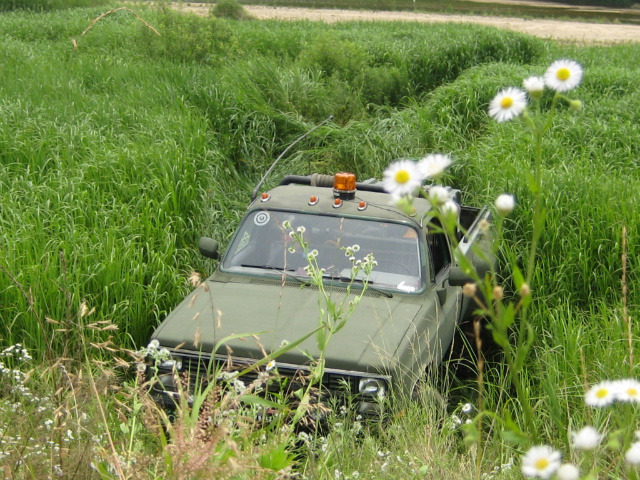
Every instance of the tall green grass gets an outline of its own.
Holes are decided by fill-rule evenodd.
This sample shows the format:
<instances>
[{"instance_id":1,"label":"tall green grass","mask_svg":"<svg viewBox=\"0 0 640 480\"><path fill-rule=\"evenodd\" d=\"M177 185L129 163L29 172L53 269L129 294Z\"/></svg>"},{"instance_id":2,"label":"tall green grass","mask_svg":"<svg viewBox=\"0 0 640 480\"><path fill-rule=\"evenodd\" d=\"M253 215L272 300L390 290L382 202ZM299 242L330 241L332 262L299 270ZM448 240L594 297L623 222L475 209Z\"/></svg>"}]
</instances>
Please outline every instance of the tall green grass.
<instances>
[{"instance_id":1,"label":"tall green grass","mask_svg":"<svg viewBox=\"0 0 640 480\"><path fill-rule=\"evenodd\" d=\"M456 159L446 180L462 190L465 203L484 206L504 192L516 194L519 208L506 224L510 244L524 251L532 228L532 202L525 178L532 164L532 148L516 123L494 124L485 111L495 92L529 75L540 75L554 58L571 57L583 65L586 77L575 94L585 102L583 113L560 112L544 144L543 189L549 214L540 245L531 318L537 340L524 376L540 413L540 431L553 429L550 417L570 425L586 418L579 408L584 382L639 373L628 365L621 308L622 226L628 229L628 302L631 319L638 316L640 193L638 151L640 53L634 45L586 47L561 46L519 34L474 26L359 23L329 26L308 22L281 23L182 17L160 10L135 10L162 34L159 38L127 10L108 15L80 38L81 33L103 10L79 9L42 14L15 12L1 14L0 153L0 337L3 345L21 342L35 351L67 355L80 350L75 337L44 320L77 320L81 301L96 307L96 319L110 319L121 328L115 340L125 346L139 345L188 289L186 278L191 270L212 271L194 249L199 235L213 236L225 244L247 204L251 190L275 157L300 135L333 113L336 120L314 132L285 159L269 181L273 185L283 174L353 170L362 178L380 176L390 159L448 152ZM512 413L518 409L501 382L503 365L493 362L487 367L487 404ZM373 440L365 464L376 462L376 449L413 449L413 440L391 434ZM461 441L441 438L419 458L444 450L455 459ZM353 458L337 456L320 471L360 469ZM473 399L474 386L464 382L450 392L451 398ZM498 463L506 461L510 451L496 438L490 457ZM413 411L408 406L393 428L410 428ZM194 44L194 32L204 32L205 48Z\"/></svg>"}]
</instances>

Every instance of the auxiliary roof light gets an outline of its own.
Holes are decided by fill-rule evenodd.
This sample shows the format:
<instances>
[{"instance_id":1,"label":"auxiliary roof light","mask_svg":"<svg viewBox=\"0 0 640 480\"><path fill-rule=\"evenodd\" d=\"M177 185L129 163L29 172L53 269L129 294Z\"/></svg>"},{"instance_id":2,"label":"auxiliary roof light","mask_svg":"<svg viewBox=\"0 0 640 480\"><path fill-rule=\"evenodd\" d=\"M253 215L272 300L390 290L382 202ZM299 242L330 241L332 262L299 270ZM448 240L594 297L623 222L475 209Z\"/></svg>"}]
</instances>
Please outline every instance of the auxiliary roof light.
<instances>
[{"instance_id":1,"label":"auxiliary roof light","mask_svg":"<svg viewBox=\"0 0 640 480\"><path fill-rule=\"evenodd\" d=\"M341 172L334 175L334 183L333 187L334 191L334 196L347 199L355 197L356 185L356 176L352 173Z\"/></svg>"},{"instance_id":2,"label":"auxiliary roof light","mask_svg":"<svg viewBox=\"0 0 640 480\"><path fill-rule=\"evenodd\" d=\"M317 204L319 200L317 196L313 195L311 196L310 197L308 203L311 207L312 206Z\"/></svg>"},{"instance_id":3,"label":"auxiliary roof light","mask_svg":"<svg viewBox=\"0 0 640 480\"><path fill-rule=\"evenodd\" d=\"M268 201L271 197L269 193L265 192L261 194L261 201L264 202Z\"/></svg>"},{"instance_id":4,"label":"auxiliary roof light","mask_svg":"<svg viewBox=\"0 0 640 480\"><path fill-rule=\"evenodd\" d=\"M333 203L333 207L336 208L338 208L342 206L343 202L340 198L335 198Z\"/></svg>"},{"instance_id":5,"label":"auxiliary roof light","mask_svg":"<svg viewBox=\"0 0 640 480\"><path fill-rule=\"evenodd\" d=\"M362 211L366 209L367 207L367 202L363 201L360 201L358 207L356 208L360 211Z\"/></svg>"}]
</instances>

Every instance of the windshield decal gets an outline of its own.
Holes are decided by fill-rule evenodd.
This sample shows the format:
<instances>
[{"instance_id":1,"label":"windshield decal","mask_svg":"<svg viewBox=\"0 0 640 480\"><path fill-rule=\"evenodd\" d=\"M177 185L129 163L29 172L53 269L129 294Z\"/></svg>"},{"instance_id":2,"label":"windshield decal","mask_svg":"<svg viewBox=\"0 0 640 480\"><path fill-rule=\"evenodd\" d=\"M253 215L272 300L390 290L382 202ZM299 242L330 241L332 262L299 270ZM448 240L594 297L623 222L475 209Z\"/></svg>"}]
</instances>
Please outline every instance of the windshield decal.
<instances>
[{"instance_id":1,"label":"windshield decal","mask_svg":"<svg viewBox=\"0 0 640 480\"><path fill-rule=\"evenodd\" d=\"M263 226L269 223L270 219L270 214L266 211L261 211L263 212L259 212L255 215L254 220L255 225L259 226Z\"/></svg>"}]
</instances>

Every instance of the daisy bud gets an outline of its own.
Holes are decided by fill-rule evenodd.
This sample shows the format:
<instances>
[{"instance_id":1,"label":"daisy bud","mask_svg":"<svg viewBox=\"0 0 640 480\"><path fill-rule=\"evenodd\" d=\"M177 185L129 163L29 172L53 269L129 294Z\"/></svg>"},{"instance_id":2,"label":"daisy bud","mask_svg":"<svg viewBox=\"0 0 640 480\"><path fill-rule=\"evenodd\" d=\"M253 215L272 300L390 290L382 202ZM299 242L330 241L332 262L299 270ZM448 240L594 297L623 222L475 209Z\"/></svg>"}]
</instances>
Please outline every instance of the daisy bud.
<instances>
[{"instance_id":1,"label":"daisy bud","mask_svg":"<svg viewBox=\"0 0 640 480\"><path fill-rule=\"evenodd\" d=\"M495 202L495 206L498 212L502 217L512 212L515 206L515 200L513 195L505 194L501 194L503 195L498 196Z\"/></svg>"},{"instance_id":2,"label":"daisy bud","mask_svg":"<svg viewBox=\"0 0 640 480\"><path fill-rule=\"evenodd\" d=\"M466 283L463 287L462 291L463 295L467 297L471 297L475 296L477 291L477 287L476 284L472 283Z\"/></svg>"},{"instance_id":3,"label":"daisy bud","mask_svg":"<svg viewBox=\"0 0 640 480\"><path fill-rule=\"evenodd\" d=\"M447 189L441 186L434 186L429 188L428 195L430 201L432 205L442 205L451 199L451 197Z\"/></svg>"},{"instance_id":4,"label":"daisy bud","mask_svg":"<svg viewBox=\"0 0 640 480\"><path fill-rule=\"evenodd\" d=\"M544 90L544 79L541 77L533 76L528 78L523 81L523 86L529 95L530 98L537 99L541 98Z\"/></svg>"},{"instance_id":5,"label":"daisy bud","mask_svg":"<svg viewBox=\"0 0 640 480\"><path fill-rule=\"evenodd\" d=\"M581 111L583 107L583 103L579 100L571 100L569 104L570 109L577 112Z\"/></svg>"},{"instance_id":6,"label":"daisy bud","mask_svg":"<svg viewBox=\"0 0 640 480\"><path fill-rule=\"evenodd\" d=\"M638 466L636 465L640 465L640 443L637 442L632 444L625 454L625 460L628 464Z\"/></svg>"},{"instance_id":7,"label":"daisy bud","mask_svg":"<svg viewBox=\"0 0 640 480\"><path fill-rule=\"evenodd\" d=\"M485 219L482 219L479 224L479 227L481 231L484 235L488 235L490 230L491 225L489 221Z\"/></svg>"},{"instance_id":8,"label":"daisy bud","mask_svg":"<svg viewBox=\"0 0 640 480\"><path fill-rule=\"evenodd\" d=\"M496 300L501 300L504 296L504 291L502 287L500 286L496 286L493 290L493 298Z\"/></svg>"},{"instance_id":9,"label":"daisy bud","mask_svg":"<svg viewBox=\"0 0 640 480\"><path fill-rule=\"evenodd\" d=\"M521 287L520 288L520 295L523 297L527 297L531 294L531 290L530 286L526 283L523 283Z\"/></svg>"},{"instance_id":10,"label":"daisy bud","mask_svg":"<svg viewBox=\"0 0 640 480\"><path fill-rule=\"evenodd\" d=\"M559 467L556 473L558 480L579 480L580 476L579 469L575 465L571 464L564 464Z\"/></svg>"},{"instance_id":11,"label":"daisy bud","mask_svg":"<svg viewBox=\"0 0 640 480\"><path fill-rule=\"evenodd\" d=\"M573 444L574 448L587 451L594 450L599 444L602 438L602 437L594 427L590 426L585 426L580 430L572 434L573 440Z\"/></svg>"}]
</instances>

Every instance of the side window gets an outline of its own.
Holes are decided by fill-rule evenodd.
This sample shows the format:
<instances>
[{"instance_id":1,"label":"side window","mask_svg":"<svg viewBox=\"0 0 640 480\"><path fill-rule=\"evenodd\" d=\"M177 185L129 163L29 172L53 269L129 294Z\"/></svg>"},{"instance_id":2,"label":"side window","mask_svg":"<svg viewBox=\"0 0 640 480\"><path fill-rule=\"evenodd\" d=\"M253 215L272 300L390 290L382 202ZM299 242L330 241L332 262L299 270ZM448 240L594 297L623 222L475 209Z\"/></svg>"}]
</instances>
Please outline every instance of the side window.
<instances>
[{"instance_id":1,"label":"side window","mask_svg":"<svg viewBox=\"0 0 640 480\"><path fill-rule=\"evenodd\" d=\"M433 262L433 269L435 272L434 278L437 276L451 264L451 255L445 234L443 233L427 233L427 240L431 251L431 255Z\"/></svg>"}]
</instances>

